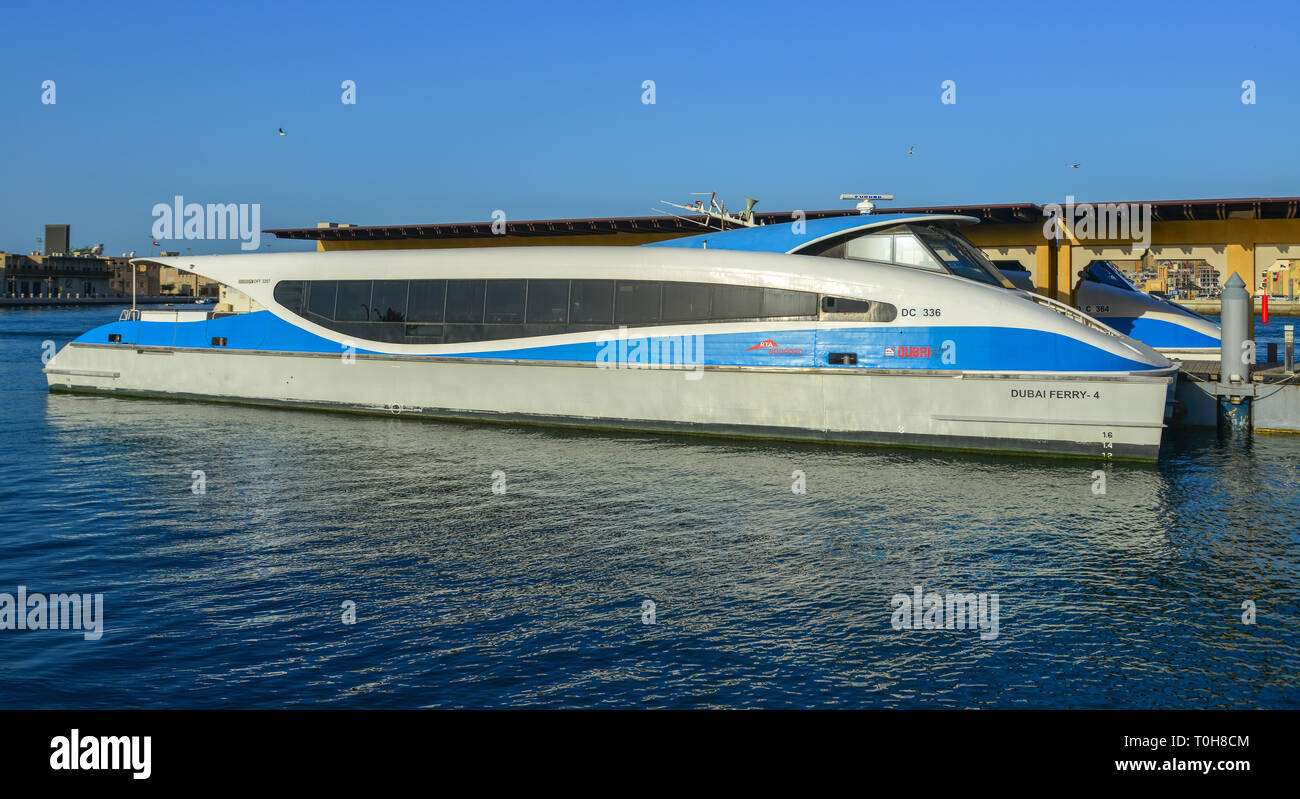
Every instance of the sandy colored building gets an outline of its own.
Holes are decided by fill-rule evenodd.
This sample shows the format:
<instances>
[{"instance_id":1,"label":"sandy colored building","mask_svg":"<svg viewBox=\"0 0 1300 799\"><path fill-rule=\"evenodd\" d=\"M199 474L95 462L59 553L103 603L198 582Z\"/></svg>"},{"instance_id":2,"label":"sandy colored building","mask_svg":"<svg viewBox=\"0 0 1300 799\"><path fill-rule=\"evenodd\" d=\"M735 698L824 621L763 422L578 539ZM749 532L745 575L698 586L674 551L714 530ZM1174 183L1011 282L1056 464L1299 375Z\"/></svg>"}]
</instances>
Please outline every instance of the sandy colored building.
<instances>
[{"instance_id":1,"label":"sandy colored building","mask_svg":"<svg viewBox=\"0 0 1300 799\"><path fill-rule=\"evenodd\" d=\"M1277 296L1294 297L1300 294L1300 261L1278 261L1266 270L1264 277L1264 285L1260 288L1266 290L1270 295Z\"/></svg>"},{"instance_id":2,"label":"sandy colored building","mask_svg":"<svg viewBox=\"0 0 1300 799\"><path fill-rule=\"evenodd\" d=\"M101 297L110 295L110 272L104 259L90 256L52 255L0 253L0 266L5 274L2 289L5 295L19 297L50 296Z\"/></svg>"}]
</instances>

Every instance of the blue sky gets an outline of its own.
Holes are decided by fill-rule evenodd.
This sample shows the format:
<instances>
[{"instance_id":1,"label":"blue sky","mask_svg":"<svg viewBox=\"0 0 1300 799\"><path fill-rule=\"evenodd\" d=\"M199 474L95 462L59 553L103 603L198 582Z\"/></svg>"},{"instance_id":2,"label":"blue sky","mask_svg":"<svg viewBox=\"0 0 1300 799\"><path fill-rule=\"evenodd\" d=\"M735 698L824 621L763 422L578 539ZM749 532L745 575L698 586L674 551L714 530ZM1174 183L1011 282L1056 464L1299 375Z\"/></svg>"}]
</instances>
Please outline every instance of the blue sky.
<instances>
[{"instance_id":1,"label":"blue sky","mask_svg":"<svg viewBox=\"0 0 1300 799\"><path fill-rule=\"evenodd\" d=\"M1246 5L1223 3L586 3L62 3L10 1L0 12L6 34L0 48L0 184L4 187L0 250L29 251L47 223L71 223L74 246L105 242L107 252L150 251L151 208L178 195L197 203L260 203L262 227L310 226L324 220L377 224L486 220L498 208L514 219L647 214L663 199L686 201L688 192L717 190L733 205L758 196L761 210L835 208L841 192L893 192L897 205L1085 201L1300 195L1300 14L1294 1ZM238 251L236 241L181 241L163 248L211 252ZM357 82L357 104L340 103L344 79ZM1257 104L1242 104L1242 81L1256 82ZM44 80L56 81L56 104L41 104ZM655 105L642 104L642 81L656 81ZM944 80L956 81L956 104L941 103ZM296 246L266 237L276 251Z\"/></svg>"}]
</instances>

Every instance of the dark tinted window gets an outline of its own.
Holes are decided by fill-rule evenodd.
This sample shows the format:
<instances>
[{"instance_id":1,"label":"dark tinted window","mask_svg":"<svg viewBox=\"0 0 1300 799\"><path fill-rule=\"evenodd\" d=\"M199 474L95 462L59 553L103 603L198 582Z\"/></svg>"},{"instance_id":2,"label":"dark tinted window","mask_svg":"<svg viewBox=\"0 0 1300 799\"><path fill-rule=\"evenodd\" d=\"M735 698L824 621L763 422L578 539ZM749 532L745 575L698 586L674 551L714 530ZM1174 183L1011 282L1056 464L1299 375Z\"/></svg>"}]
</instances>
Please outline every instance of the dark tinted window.
<instances>
[{"instance_id":1,"label":"dark tinted window","mask_svg":"<svg viewBox=\"0 0 1300 799\"><path fill-rule=\"evenodd\" d=\"M753 287L714 285L713 290L713 301L712 318L716 320L754 318L760 317L763 295L763 289Z\"/></svg>"},{"instance_id":2,"label":"dark tinted window","mask_svg":"<svg viewBox=\"0 0 1300 799\"><path fill-rule=\"evenodd\" d=\"M447 303L446 322L477 323L483 319L484 280L449 280L447 287Z\"/></svg>"},{"instance_id":3,"label":"dark tinted window","mask_svg":"<svg viewBox=\"0 0 1300 799\"><path fill-rule=\"evenodd\" d=\"M573 280L572 285L570 322L577 324L610 324L613 318L613 302L614 280Z\"/></svg>"},{"instance_id":4,"label":"dark tinted window","mask_svg":"<svg viewBox=\"0 0 1300 799\"><path fill-rule=\"evenodd\" d=\"M357 340L420 344L487 341L609 329L616 324L652 324L705 323L719 318L719 305L726 319L817 318L817 295L805 292L673 282L591 280L511 280L311 281L280 281L273 290L277 300L291 308L305 304L308 318ZM862 313L866 308L868 322L896 312L887 304L827 297L828 313ZM856 304L834 307L837 301Z\"/></svg>"},{"instance_id":5,"label":"dark tinted window","mask_svg":"<svg viewBox=\"0 0 1300 799\"><path fill-rule=\"evenodd\" d=\"M683 321L704 320L709 318L711 286L707 284L683 283L666 283L663 290L662 321Z\"/></svg>"},{"instance_id":6,"label":"dark tinted window","mask_svg":"<svg viewBox=\"0 0 1300 799\"><path fill-rule=\"evenodd\" d=\"M407 281L375 281L373 286L371 321L400 322L406 319L407 297Z\"/></svg>"},{"instance_id":7,"label":"dark tinted window","mask_svg":"<svg viewBox=\"0 0 1300 799\"><path fill-rule=\"evenodd\" d=\"M413 322L442 322L446 288L446 281L440 280L415 280L410 282L410 287L407 319Z\"/></svg>"},{"instance_id":8,"label":"dark tinted window","mask_svg":"<svg viewBox=\"0 0 1300 799\"><path fill-rule=\"evenodd\" d=\"M273 294L275 301L292 312L302 315L304 295L306 290L304 281L280 281L275 285Z\"/></svg>"},{"instance_id":9,"label":"dark tinted window","mask_svg":"<svg viewBox=\"0 0 1300 799\"><path fill-rule=\"evenodd\" d=\"M815 314L817 310L816 295L808 292L803 292L773 289L763 289L762 316L767 317L805 316Z\"/></svg>"},{"instance_id":10,"label":"dark tinted window","mask_svg":"<svg viewBox=\"0 0 1300 799\"><path fill-rule=\"evenodd\" d=\"M405 324L404 329L404 335L412 343L441 343L443 332L443 326L438 324Z\"/></svg>"},{"instance_id":11,"label":"dark tinted window","mask_svg":"<svg viewBox=\"0 0 1300 799\"><path fill-rule=\"evenodd\" d=\"M569 296L569 280L530 280L528 284L527 315L527 323L565 323Z\"/></svg>"},{"instance_id":12,"label":"dark tinted window","mask_svg":"<svg viewBox=\"0 0 1300 799\"><path fill-rule=\"evenodd\" d=\"M659 321L661 292L662 284L657 282L625 281L618 281L615 308L615 322L622 324L639 324Z\"/></svg>"},{"instance_id":13,"label":"dark tinted window","mask_svg":"<svg viewBox=\"0 0 1300 799\"><path fill-rule=\"evenodd\" d=\"M522 323L524 318L525 290L526 281L522 280L487 280L485 321L489 323Z\"/></svg>"},{"instance_id":14,"label":"dark tinted window","mask_svg":"<svg viewBox=\"0 0 1300 799\"><path fill-rule=\"evenodd\" d=\"M340 281L338 285L338 294L334 318L339 321L367 321L370 317L371 281Z\"/></svg>"},{"instance_id":15,"label":"dark tinted window","mask_svg":"<svg viewBox=\"0 0 1300 799\"><path fill-rule=\"evenodd\" d=\"M308 311L317 316L327 319L333 319L335 305L336 281L312 281L310 285L308 303Z\"/></svg>"},{"instance_id":16,"label":"dark tinted window","mask_svg":"<svg viewBox=\"0 0 1300 799\"><path fill-rule=\"evenodd\" d=\"M897 311L895 307L888 303L830 296L823 296L821 302L821 308L824 313L831 314L852 314L866 316L866 321L883 322L893 321L897 316Z\"/></svg>"},{"instance_id":17,"label":"dark tinted window","mask_svg":"<svg viewBox=\"0 0 1300 799\"><path fill-rule=\"evenodd\" d=\"M871 301L830 296L824 296L822 300L822 309L828 313L868 313L872 305Z\"/></svg>"}]
</instances>

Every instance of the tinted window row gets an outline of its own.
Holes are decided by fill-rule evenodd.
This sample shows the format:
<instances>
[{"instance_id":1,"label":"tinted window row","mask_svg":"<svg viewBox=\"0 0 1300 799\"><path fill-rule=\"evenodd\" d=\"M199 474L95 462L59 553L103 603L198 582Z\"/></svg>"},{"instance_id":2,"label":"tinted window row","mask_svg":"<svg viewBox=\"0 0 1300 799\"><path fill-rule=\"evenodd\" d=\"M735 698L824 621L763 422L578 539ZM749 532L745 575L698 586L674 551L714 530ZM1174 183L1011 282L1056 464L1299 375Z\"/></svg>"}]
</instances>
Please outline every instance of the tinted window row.
<instances>
[{"instance_id":1,"label":"tinted window row","mask_svg":"<svg viewBox=\"0 0 1300 799\"><path fill-rule=\"evenodd\" d=\"M817 318L818 298L814 293L729 285L655 281L479 279L469 280L280 281L273 290L276 301L293 312L330 329L377 341L421 343L487 340L605 329L620 325L649 325L763 319Z\"/></svg>"}]
</instances>

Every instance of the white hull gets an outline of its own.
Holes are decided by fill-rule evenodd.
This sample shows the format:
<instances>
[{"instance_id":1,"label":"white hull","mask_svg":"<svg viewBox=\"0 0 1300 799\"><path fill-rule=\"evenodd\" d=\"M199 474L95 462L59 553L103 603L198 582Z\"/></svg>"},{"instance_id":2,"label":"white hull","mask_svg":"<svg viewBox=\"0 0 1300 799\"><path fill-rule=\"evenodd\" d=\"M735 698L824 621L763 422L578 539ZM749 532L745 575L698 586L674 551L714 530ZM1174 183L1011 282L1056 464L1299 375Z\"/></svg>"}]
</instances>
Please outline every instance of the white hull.
<instances>
[{"instance_id":1,"label":"white hull","mask_svg":"<svg viewBox=\"0 0 1300 799\"><path fill-rule=\"evenodd\" d=\"M389 355L356 355L350 364L338 355L75 343L66 346L45 369L51 390L181 398L443 418L509 421L592 428L879 444L1147 460L1156 460L1162 432L1166 395L1173 373L1070 375L709 366L692 369L608 369L589 364Z\"/></svg>"}]
</instances>

